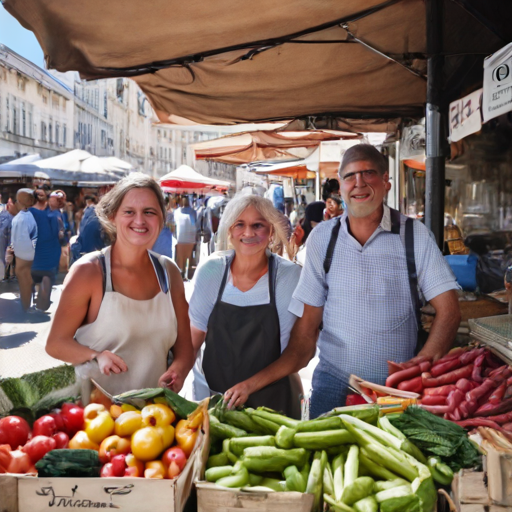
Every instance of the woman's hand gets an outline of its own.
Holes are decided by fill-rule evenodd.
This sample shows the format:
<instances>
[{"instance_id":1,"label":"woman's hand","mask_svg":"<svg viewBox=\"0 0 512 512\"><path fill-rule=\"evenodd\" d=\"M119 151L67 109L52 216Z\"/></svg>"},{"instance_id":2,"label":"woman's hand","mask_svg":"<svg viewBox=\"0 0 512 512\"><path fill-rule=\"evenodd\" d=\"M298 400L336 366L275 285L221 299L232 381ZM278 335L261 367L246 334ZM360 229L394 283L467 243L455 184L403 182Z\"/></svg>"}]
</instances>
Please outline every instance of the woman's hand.
<instances>
[{"instance_id":1,"label":"woman's hand","mask_svg":"<svg viewBox=\"0 0 512 512\"><path fill-rule=\"evenodd\" d=\"M227 404L228 409L230 409L243 406L248 399L253 390L248 381L244 381L237 384L231 388L227 390L224 394L224 400Z\"/></svg>"},{"instance_id":2,"label":"woman's hand","mask_svg":"<svg viewBox=\"0 0 512 512\"><path fill-rule=\"evenodd\" d=\"M101 373L102 373L108 376L112 373L118 374L127 371L128 369L127 365L121 357L109 351L105 350L97 355L96 357Z\"/></svg>"},{"instance_id":3,"label":"woman's hand","mask_svg":"<svg viewBox=\"0 0 512 512\"><path fill-rule=\"evenodd\" d=\"M162 387L168 388L177 393L182 389L186 376L189 373L184 371L180 366L173 363L163 375L159 379L159 386Z\"/></svg>"}]
</instances>

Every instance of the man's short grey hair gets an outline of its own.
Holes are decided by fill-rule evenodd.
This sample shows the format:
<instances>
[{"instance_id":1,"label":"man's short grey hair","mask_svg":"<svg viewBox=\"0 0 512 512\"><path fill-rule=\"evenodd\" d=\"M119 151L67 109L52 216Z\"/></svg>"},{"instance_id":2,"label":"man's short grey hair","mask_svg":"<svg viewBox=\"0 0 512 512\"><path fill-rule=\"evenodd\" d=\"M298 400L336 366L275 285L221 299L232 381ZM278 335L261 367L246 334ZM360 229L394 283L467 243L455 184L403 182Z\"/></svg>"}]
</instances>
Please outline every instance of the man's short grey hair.
<instances>
[{"instance_id":1,"label":"man's short grey hair","mask_svg":"<svg viewBox=\"0 0 512 512\"><path fill-rule=\"evenodd\" d=\"M283 247L289 250L288 241L288 235L289 225L286 217L275 208L270 200L261 197L256 195L247 195L237 194L234 198L229 201L224 211L219 225L218 240L219 250L227 250L230 246L230 239L231 229L237 220L248 207L253 206L272 227L272 240L268 248L273 252L280 252Z\"/></svg>"},{"instance_id":2,"label":"man's short grey hair","mask_svg":"<svg viewBox=\"0 0 512 512\"><path fill-rule=\"evenodd\" d=\"M344 153L339 169L338 173L340 177L345 167L352 163L360 161L370 161L374 165L376 170L383 174L389 172L387 159L371 144L358 144L351 147Z\"/></svg>"}]
</instances>

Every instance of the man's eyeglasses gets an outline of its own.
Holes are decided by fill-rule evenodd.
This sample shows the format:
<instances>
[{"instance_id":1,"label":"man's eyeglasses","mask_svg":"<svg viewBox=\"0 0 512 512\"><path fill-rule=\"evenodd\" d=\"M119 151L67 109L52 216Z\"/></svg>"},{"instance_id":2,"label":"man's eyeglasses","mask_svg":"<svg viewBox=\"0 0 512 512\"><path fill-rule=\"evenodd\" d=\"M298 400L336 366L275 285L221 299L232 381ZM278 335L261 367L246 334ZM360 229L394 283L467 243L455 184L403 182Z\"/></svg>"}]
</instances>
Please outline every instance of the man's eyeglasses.
<instances>
[{"instance_id":1,"label":"man's eyeglasses","mask_svg":"<svg viewBox=\"0 0 512 512\"><path fill-rule=\"evenodd\" d=\"M370 182L378 177L379 174L378 171L371 169L365 170L352 172L348 173L340 178L346 183L350 183L356 181L356 175L359 173L365 182Z\"/></svg>"}]
</instances>

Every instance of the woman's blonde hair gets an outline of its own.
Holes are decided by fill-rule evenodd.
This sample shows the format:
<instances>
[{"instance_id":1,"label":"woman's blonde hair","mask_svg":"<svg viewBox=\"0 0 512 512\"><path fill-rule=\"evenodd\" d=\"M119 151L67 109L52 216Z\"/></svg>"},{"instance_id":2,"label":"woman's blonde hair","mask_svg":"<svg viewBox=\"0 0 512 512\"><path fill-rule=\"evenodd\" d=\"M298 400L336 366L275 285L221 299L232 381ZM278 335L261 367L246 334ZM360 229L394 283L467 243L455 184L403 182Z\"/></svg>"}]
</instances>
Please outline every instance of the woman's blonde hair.
<instances>
[{"instance_id":1,"label":"woman's blonde hair","mask_svg":"<svg viewBox=\"0 0 512 512\"><path fill-rule=\"evenodd\" d=\"M112 242L116 241L117 231L115 226L112 221L120 207L124 198L129 191L135 189L149 189L154 192L159 204L161 215L161 225L164 225L166 214L165 202L161 188L155 180L149 176L139 172L135 172L126 177L121 179L106 195L102 197L95 209L99 220L106 233Z\"/></svg>"},{"instance_id":2,"label":"woman's blonde hair","mask_svg":"<svg viewBox=\"0 0 512 512\"><path fill-rule=\"evenodd\" d=\"M231 229L237 220L248 207L253 206L271 226L272 232L271 237L271 241L268 247L272 252L281 253L284 247L289 251L288 238L290 228L286 217L275 208L270 200L254 195L243 195L239 194L229 201L224 211L219 225L218 240L218 250L225 250L230 248L230 235Z\"/></svg>"}]
</instances>

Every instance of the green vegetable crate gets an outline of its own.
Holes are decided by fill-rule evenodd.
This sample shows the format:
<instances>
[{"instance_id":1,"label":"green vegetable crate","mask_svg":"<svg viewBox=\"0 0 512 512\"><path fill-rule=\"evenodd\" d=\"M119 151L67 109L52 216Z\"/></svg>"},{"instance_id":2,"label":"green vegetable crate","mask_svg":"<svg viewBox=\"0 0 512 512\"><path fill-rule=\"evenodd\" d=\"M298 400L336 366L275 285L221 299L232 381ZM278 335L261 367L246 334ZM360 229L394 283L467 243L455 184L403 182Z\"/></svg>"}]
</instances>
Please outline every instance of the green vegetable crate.
<instances>
[{"instance_id":1,"label":"green vegetable crate","mask_svg":"<svg viewBox=\"0 0 512 512\"><path fill-rule=\"evenodd\" d=\"M242 491L239 489L221 489L213 483L205 482L196 482L198 506L197 507L197 512L216 512L221 510L225 510L243 509L243 512L274 512L278 511L289 512L311 512L315 495L296 492L263 492L259 491L251 492Z\"/></svg>"}]
</instances>

